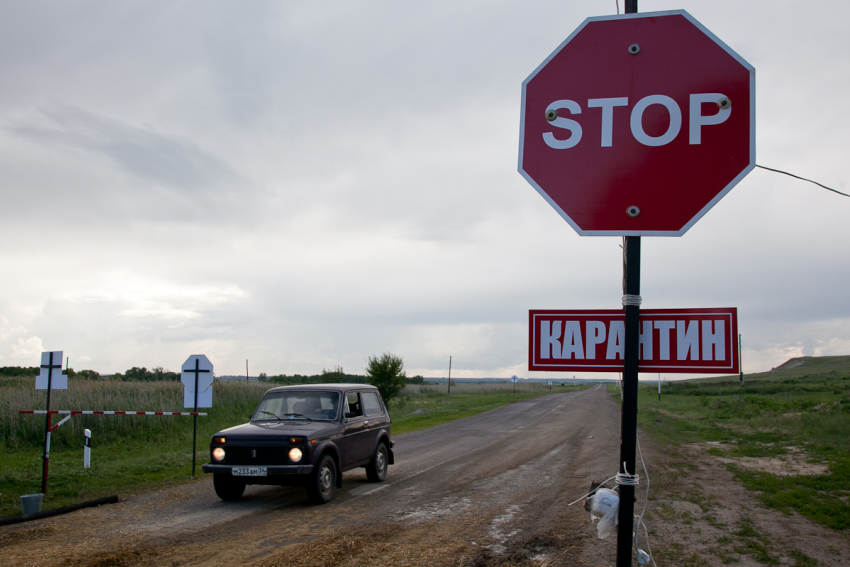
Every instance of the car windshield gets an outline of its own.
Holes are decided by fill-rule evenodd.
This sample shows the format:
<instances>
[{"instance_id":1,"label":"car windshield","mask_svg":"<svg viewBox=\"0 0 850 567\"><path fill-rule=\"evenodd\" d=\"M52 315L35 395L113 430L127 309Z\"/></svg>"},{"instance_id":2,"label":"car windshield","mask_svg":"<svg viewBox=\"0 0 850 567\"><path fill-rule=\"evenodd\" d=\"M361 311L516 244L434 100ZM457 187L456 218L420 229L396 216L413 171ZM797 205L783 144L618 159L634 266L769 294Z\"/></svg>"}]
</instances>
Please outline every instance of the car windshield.
<instances>
[{"instance_id":1,"label":"car windshield","mask_svg":"<svg viewBox=\"0 0 850 567\"><path fill-rule=\"evenodd\" d=\"M292 390L288 391L269 392L264 396L252 417L252 421L265 420L277 421L294 419L309 420L336 420L338 415L339 401L339 392L327 391Z\"/></svg>"}]
</instances>

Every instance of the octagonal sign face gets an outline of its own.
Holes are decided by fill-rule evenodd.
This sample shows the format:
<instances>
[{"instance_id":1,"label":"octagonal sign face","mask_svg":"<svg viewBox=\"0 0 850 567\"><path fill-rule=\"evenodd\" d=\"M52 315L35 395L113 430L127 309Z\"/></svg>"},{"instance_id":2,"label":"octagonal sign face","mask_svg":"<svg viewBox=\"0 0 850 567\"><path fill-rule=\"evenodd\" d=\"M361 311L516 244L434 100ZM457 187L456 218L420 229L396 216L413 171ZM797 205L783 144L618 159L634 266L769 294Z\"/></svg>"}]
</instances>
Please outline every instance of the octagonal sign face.
<instances>
[{"instance_id":1,"label":"octagonal sign face","mask_svg":"<svg viewBox=\"0 0 850 567\"><path fill-rule=\"evenodd\" d=\"M523 83L519 163L519 171L580 235L681 236L755 166L755 69L683 10L589 18L546 59Z\"/></svg>"}]
</instances>

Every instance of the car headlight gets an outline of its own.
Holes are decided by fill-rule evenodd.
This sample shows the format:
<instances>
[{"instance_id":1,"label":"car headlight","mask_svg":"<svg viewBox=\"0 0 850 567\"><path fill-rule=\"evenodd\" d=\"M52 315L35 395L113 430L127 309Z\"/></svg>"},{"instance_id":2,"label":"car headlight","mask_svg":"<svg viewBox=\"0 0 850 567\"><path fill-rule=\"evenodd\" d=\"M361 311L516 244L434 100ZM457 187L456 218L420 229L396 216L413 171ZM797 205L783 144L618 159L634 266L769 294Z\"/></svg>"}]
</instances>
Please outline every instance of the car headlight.
<instances>
[{"instance_id":1,"label":"car headlight","mask_svg":"<svg viewBox=\"0 0 850 567\"><path fill-rule=\"evenodd\" d=\"M302 458L303 454L300 448L292 448L289 452L289 457L292 462L299 462Z\"/></svg>"},{"instance_id":2,"label":"car headlight","mask_svg":"<svg viewBox=\"0 0 850 567\"><path fill-rule=\"evenodd\" d=\"M222 447L218 447L214 449L213 448L212 454L213 458L217 461L223 461L225 457L225 451Z\"/></svg>"}]
</instances>

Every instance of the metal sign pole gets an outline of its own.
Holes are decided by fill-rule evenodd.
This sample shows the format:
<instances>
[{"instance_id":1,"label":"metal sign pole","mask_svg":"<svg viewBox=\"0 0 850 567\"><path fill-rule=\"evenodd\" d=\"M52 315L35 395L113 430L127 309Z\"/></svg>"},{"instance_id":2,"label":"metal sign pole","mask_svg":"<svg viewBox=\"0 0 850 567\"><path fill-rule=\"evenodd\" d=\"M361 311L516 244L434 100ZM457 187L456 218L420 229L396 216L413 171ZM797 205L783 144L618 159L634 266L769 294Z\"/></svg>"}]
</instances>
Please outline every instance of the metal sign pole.
<instances>
[{"instance_id":1,"label":"metal sign pole","mask_svg":"<svg viewBox=\"0 0 850 567\"><path fill-rule=\"evenodd\" d=\"M196 443L197 427L198 391L199 375L200 371L199 366L199 359L196 357L195 364L195 368L194 372L195 376L194 401L193 418L193 440L192 463L192 478L195 478L196 462Z\"/></svg>"},{"instance_id":2,"label":"metal sign pole","mask_svg":"<svg viewBox=\"0 0 850 567\"><path fill-rule=\"evenodd\" d=\"M42 494L47 494L48 477L51 428L50 401L52 386L52 372L54 368L61 368L61 360L59 366L54 366L53 362L54 354L50 352L47 368L48 372L45 429L45 441L43 459Z\"/></svg>"},{"instance_id":3,"label":"metal sign pole","mask_svg":"<svg viewBox=\"0 0 850 567\"><path fill-rule=\"evenodd\" d=\"M625 348L621 419L620 473L636 475L635 466L639 345L639 324L640 310L639 305L625 305ZM620 504L618 518L617 567L632 567L632 547L635 494L634 486L620 485ZM640 296L640 237L624 237L624 296ZM638 13L638 0L625 0L625 14Z\"/></svg>"},{"instance_id":4,"label":"metal sign pole","mask_svg":"<svg viewBox=\"0 0 850 567\"><path fill-rule=\"evenodd\" d=\"M619 472L624 475L636 475L636 463L637 390L638 386L640 298L640 259L641 241L640 237L624 237L624 292L625 324L625 343L621 417L621 441L619 465ZM620 498L618 520L617 567L631 567L632 563L633 528L635 495L635 485L619 484Z\"/></svg>"}]
</instances>

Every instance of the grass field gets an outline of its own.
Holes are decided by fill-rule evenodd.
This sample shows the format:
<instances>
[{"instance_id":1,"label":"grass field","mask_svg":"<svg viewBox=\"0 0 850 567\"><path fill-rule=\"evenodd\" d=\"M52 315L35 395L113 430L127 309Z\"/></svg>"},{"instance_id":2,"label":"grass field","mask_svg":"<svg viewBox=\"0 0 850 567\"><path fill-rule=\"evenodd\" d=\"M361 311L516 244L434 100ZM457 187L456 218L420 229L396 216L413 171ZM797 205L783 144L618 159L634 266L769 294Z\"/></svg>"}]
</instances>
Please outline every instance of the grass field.
<instances>
[{"instance_id":1,"label":"grass field","mask_svg":"<svg viewBox=\"0 0 850 567\"><path fill-rule=\"evenodd\" d=\"M795 511L833 529L850 529L850 380L850 357L797 358L770 372L745 376L745 386L740 386L737 376L668 383L663 386L659 403L656 385L640 387L639 396L639 423L653 438L673 451L679 446L690 443L711 443L709 451L717 456L730 458L734 461L728 465L747 488L755 491L766 505L787 513ZM799 461L817 474L785 474L781 471L767 472L759 463L783 463L789 460Z\"/></svg>"},{"instance_id":2,"label":"grass field","mask_svg":"<svg viewBox=\"0 0 850 567\"><path fill-rule=\"evenodd\" d=\"M409 386L398 399L394 399L389 407L392 420L393 433L402 433L422 429L480 413L516 401L556 392L571 391L574 387L550 387L533 383L518 383L514 394L512 384L488 384L474 385L466 384L452 387L451 395L448 394L446 385L432 386Z\"/></svg>"},{"instance_id":3,"label":"grass field","mask_svg":"<svg viewBox=\"0 0 850 567\"><path fill-rule=\"evenodd\" d=\"M47 509L113 494L124 496L157 487L191 481L192 417L117 416L75 416L52 433L49 489L42 508ZM0 378L0 518L20 514L19 495L40 493L45 416L21 415L19 410L44 409L46 392L33 390L33 378ZM511 402L573 388L518 383L515 394L511 384L454 385L450 396L445 386L409 386L389 407L395 433L417 430L476 414ZM68 390L52 392L50 409L182 411L182 384L178 382L130 382L70 380ZM215 431L247 421L269 384L220 381L214 385L214 407L206 410L209 415L198 419L198 476L203 476L199 465L207 462L208 440ZM83 431L86 427L92 431L92 468L83 470Z\"/></svg>"}]
</instances>

